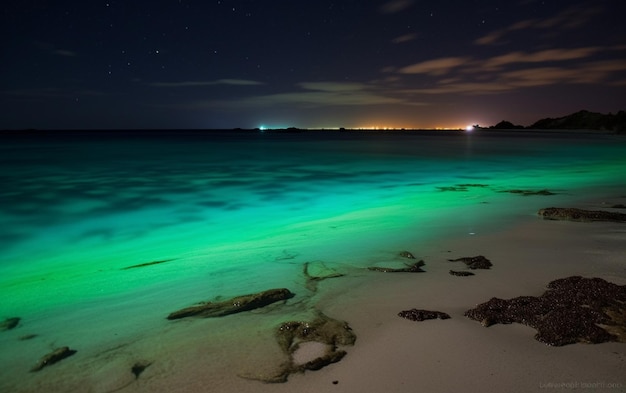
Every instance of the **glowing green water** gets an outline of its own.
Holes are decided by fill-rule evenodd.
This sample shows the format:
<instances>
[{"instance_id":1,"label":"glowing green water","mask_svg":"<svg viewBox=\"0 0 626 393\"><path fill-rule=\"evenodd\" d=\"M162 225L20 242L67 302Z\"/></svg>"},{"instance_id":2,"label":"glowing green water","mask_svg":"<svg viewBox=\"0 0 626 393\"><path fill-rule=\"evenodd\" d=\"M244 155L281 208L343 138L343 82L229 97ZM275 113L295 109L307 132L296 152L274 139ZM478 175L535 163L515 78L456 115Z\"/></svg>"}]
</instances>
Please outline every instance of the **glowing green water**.
<instances>
[{"instance_id":1,"label":"glowing green water","mask_svg":"<svg viewBox=\"0 0 626 393\"><path fill-rule=\"evenodd\" d=\"M418 250L426 242L496 230L555 202L563 206L596 194L623 196L625 182L626 140L616 136L599 136L467 134L359 135L309 133L292 135L224 135L176 137L55 138L43 140L10 140L2 146L2 190L0 196L0 292L0 317L21 316L24 326L34 330L71 325L77 335L106 331L106 322L124 318L125 326L142 329L180 307L219 296L228 297L283 286L302 293L302 264L308 261L326 261L349 273L389 258L404 249ZM522 196L504 191L550 189L556 196ZM169 262L133 269L122 269L133 265L165 260ZM445 190L465 183L467 189Z\"/></svg>"}]
</instances>

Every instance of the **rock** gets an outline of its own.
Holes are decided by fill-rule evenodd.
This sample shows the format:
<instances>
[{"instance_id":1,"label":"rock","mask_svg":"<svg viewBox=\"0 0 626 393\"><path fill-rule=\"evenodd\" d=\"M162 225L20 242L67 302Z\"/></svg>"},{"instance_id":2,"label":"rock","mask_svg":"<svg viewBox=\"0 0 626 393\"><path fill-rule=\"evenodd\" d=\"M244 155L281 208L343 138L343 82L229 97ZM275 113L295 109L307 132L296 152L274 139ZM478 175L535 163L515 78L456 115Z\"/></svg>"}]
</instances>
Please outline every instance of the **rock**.
<instances>
[{"instance_id":1,"label":"rock","mask_svg":"<svg viewBox=\"0 0 626 393\"><path fill-rule=\"evenodd\" d=\"M507 300L494 298L467 311L465 315L487 327L497 323L508 324L515 322L527 325L537 330L535 337L538 341L554 346L560 346L578 342L589 343L599 343L609 341L617 341L626 342L626 286L617 285L598 278L585 278L577 276L552 281L548 285L548 289L541 297L523 296Z\"/></svg>"},{"instance_id":2,"label":"rock","mask_svg":"<svg viewBox=\"0 0 626 393\"><path fill-rule=\"evenodd\" d=\"M372 271L383 272L387 273L390 272L395 272L404 273L406 272L411 273L424 272L424 270L420 268L425 265L425 261L421 260L417 262L404 268L377 267L368 267L368 269Z\"/></svg>"},{"instance_id":3,"label":"rock","mask_svg":"<svg viewBox=\"0 0 626 393\"><path fill-rule=\"evenodd\" d=\"M489 186L485 184L466 183L468 184L459 184L452 186L446 186L436 187L437 189L441 191L452 192L465 192L469 191L470 188L484 188Z\"/></svg>"},{"instance_id":4,"label":"rock","mask_svg":"<svg viewBox=\"0 0 626 393\"><path fill-rule=\"evenodd\" d=\"M403 251L399 253L399 256L405 258L412 259L416 259L414 255L410 252L408 251Z\"/></svg>"},{"instance_id":5,"label":"rock","mask_svg":"<svg viewBox=\"0 0 626 393\"><path fill-rule=\"evenodd\" d=\"M453 262L462 262L466 264L471 270L478 269L488 269L493 265L485 256L480 255L473 257L464 257L456 259L448 259L448 261Z\"/></svg>"},{"instance_id":6,"label":"rock","mask_svg":"<svg viewBox=\"0 0 626 393\"><path fill-rule=\"evenodd\" d=\"M304 364L300 365L293 369L291 373L298 372L303 372L307 370L317 371L326 366L339 361L348 353L342 350L333 350L320 357L318 357Z\"/></svg>"},{"instance_id":7,"label":"rock","mask_svg":"<svg viewBox=\"0 0 626 393\"><path fill-rule=\"evenodd\" d=\"M275 334L277 342L284 354L288 357L288 361L282 364L274 374L263 376L256 375L251 376L243 375L244 378L255 379L271 383L279 383L286 382L290 374L304 372L308 370L318 370L326 366L339 361L346 355L346 351L339 349L340 346L353 346L357 338L347 322L333 319L319 312L313 321L291 321L282 323L277 329Z\"/></svg>"},{"instance_id":8,"label":"rock","mask_svg":"<svg viewBox=\"0 0 626 393\"><path fill-rule=\"evenodd\" d=\"M303 273L306 279L306 288L314 292L317 290L317 284L321 281L331 278L336 278L344 276L344 275L331 268L327 266L322 262L306 262L303 266Z\"/></svg>"},{"instance_id":9,"label":"rock","mask_svg":"<svg viewBox=\"0 0 626 393\"><path fill-rule=\"evenodd\" d=\"M414 321L422 321L432 319L450 319L449 314L437 311L433 311L417 309L413 309L409 310L398 312L398 316Z\"/></svg>"},{"instance_id":10,"label":"rock","mask_svg":"<svg viewBox=\"0 0 626 393\"><path fill-rule=\"evenodd\" d=\"M167 260L150 261L152 262L143 263L135 265L128 266L121 269L121 270L125 270L144 267L160 264L166 263L174 260L176 259L165 259Z\"/></svg>"},{"instance_id":11,"label":"rock","mask_svg":"<svg viewBox=\"0 0 626 393\"><path fill-rule=\"evenodd\" d=\"M555 195L557 194L546 189L538 190L526 190L514 189L512 190L507 190L502 192L504 192L522 195L523 196L542 195L546 196Z\"/></svg>"},{"instance_id":12,"label":"rock","mask_svg":"<svg viewBox=\"0 0 626 393\"><path fill-rule=\"evenodd\" d=\"M606 114L582 110L572 114L558 118L548 118L542 119L529 126L530 129L565 129L588 130L610 130L619 133L626 131L626 112L620 111L615 114L610 113Z\"/></svg>"},{"instance_id":13,"label":"rock","mask_svg":"<svg viewBox=\"0 0 626 393\"><path fill-rule=\"evenodd\" d=\"M53 351L53 352L49 353L42 357L38 363L32 368L31 367L31 372L39 371L45 367L53 364L70 356L74 355L78 351L73 350L66 346L64 346Z\"/></svg>"},{"instance_id":14,"label":"rock","mask_svg":"<svg viewBox=\"0 0 626 393\"><path fill-rule=\"evenodd\" d=\"M287 289L282 288L280 289L273 289L254 294L250 294L236 297L222 302L208 302L178 310L168 315L167 319L171 320L176 319L193 316L204 317L219 317L260 308L279 301L283 301L291 298L295 295Z\"/></svg>"},{"instance_id":15,"label":"rock","mask_svg":"<svg viewBox=\"0 0 626 393\"><path fill-rule=\"evenodd\" d=\"M131 368L131 373L134 375L136 380L142 372L153 363L149 362L146 362L140 361L141 362L136 362Z\"/></svg>"},{"instance_id":16,"label":"rock","mask_svg":"<svg viewBox=\"0 0 626 393\"><path fill-rule=\"evenodd\" d=\"M296 343L306 341L315 341L325 343L333 346L342 345L353 345L356 339L356 337L347 323L347 322L336 320L319 313L315 320L309 322L295 321L285 322L278 327L276 334L277 340L282 350L286 353L291 354Z\"/></svg>"},{"instance_id":17,"label":"rock","mask_svg":"<svg viewBox=\"0 0 626 393\"><path fill-rule=\"evenodd\" d=\"M614 212L590 210L586 210L574 208L561 208L551 207L538 210L538 215L544 219L555 220L565 220L581 222L601 221L618 222L626 222L626 214L622 213Z\"/></svg>"},{"instance_id":18,"label":"rock","mask_svg":"<svg viewBox=\"0 0 626 393\"><path fill-rule=\"evenodd\" d=\"M503 120L502 121L498 123L494 126L488 127L491 129L509 130L516 129L523 129L524 127L520 125L515 125L509 121Z\"/></svg>"},{"instance_id":19,"label":"rock","mask_svg":"<svg viewBox=\"0 0 626 393\"><path fill-rule=\"evenodd\" d=\"M475 275L474 273L465 271L458 271L450 270L449 273L450 275L457 276L465 277L466 276L471 276Z\"/></svg>"},{"instance_id":20,"label":"rock","mask_svg":"<svg viewBox=\"0 0 626 393\"><path fill-rule=\"evenodd\" d=\"M0 322L0 331L5 331L10 330L18 326L19 322L20 322L21 318L17 317L14 317L10 318L6 318L4 321Z\"/></svg>"}]
</instances>

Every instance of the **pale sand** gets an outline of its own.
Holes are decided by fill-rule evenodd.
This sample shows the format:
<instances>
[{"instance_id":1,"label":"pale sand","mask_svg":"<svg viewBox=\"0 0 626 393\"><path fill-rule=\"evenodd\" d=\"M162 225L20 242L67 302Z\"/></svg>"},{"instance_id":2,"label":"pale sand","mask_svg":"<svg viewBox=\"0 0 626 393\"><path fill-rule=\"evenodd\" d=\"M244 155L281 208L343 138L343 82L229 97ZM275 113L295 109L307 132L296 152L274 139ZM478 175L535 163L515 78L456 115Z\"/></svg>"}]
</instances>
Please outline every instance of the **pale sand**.
<instances>
[{"instance_id":1,"label":"pale sand","mask_svg":"<svg viewBox=\"0 0 626 393\"><path fill-rule=\"evenodd\" d=\"M469 235L461 239L451 239L420 249L406 248L426 261L426 273L404 274L361 272L353 288L344 288L339 277L319 283L318 295L310 301L329 316L348 321L357 336L356 345L345 348L348 353L342 361L321 370L292 375L285 384L267 384L238 377L239 373L272 372L282 358L271 332L284 317L250 313L245 318L232 316L215 319L197 319L168 323L157 339L151 335L123 347L94 357L78 352L75 360L81 362L81 370L72 370L74 362L64 361L27 378L22 391L31 391L128 392L416 392L499 391L503 392L564 391L626 391L626 344L610 343L595 345L578 344L552 348L533 339L534 330L518 324L484 327L462 315L466 310L493 297L509 298L524 295L540 295L550 280L575 275L601 278L626 286L626 225L613 223L579 223L546 221L530 216L519 226L501 233ZM491 270L476 270L473 277L455 277L448 274L449 269L464 270L464 266L445 259L484 254L494 265ZM452 319L414 322L398 317L397 312L412 308L420 308L447 312ZM137 380L127 371L137 359L153 362Z\"/></svg>"}]
</instances>

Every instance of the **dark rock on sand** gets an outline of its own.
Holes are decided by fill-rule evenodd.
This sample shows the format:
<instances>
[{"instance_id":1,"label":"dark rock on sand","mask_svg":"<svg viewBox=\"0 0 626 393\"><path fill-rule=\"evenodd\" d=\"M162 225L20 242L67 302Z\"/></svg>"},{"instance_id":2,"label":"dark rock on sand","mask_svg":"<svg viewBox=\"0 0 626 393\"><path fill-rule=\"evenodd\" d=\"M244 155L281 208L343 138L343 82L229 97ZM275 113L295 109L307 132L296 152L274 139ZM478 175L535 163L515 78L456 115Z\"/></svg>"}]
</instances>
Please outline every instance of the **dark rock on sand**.
<instances>
[{"instance_id":1,"label":"dark rock on sand","mask_svg":"<svg viewBox=\"0 0 626 393\"><path fill-rule=\"evenodd\" d=\"M5 331L10 330L18 326L19 322L20 322L21 318L17 317L11 317L13 318L8 318L1 322L0 323L0 331Z\"/></svg>"},{"instance_id":2,"label":"dark rock on sand","mask_svg":"<svg viewBox=\"0 0 626 393\"><path fill-rule=\"evenodd\" d=\"M452 186L445 186L437 187L437 189L441 191L452 192L464 192L469 191L469 188L484 188L489 186L485 184L478 184L470 183L468 184L459 184Z\"/></svg>"},{"instance_id":3,"label":"dark rock on sand","mask_svg":"<svg viewBox=\"0 0 626 393\"><path fill-rule=\"evenodd\" d=\"M57 362L73 355L78 351L73 350L66 346L64 346L53 351L49 353L42 357L38 363L32 368L31 367L31 372L39 371L45 367L53 364Z\"/></svg>"},{"instance_id":4,"label":"dark rock on sand","mask_svg":"<svg viewBox=\"0 0 626 393\"><path fill-rule=\"evenodd\" d=\"M242 375L243 377L273 383L286 382L290 374L304 372L308 370L318 370L326 366L340 361L347 353L338 347L355 345L356 337L347 322L334 319L319 312L313 321L291 321L283 323L276 329L276 340L282 351L289 358L274 374L262 376L258 375L250 376ZM307 344L311 345L313 349L307 348Z\"/></svg>"},{"instance_id":5,"label":"dark rock on sand","mask_svg":"<svg viewBox=\"0 0 626 393\"><path fill-rule=\"evenodd\" d=\"M306 262L303 266L303 273L305 277L306 281L306 288L314 292L317 290L317 284L322 281L328 279L332 278L336 278L344 276L344 274L338 272L332 268L328 266L322 262Z\"/></svg>"},{"instance_id":6,"label":"dark rock on sand","mask_svg":"<svg viewBox=\"0 0 626 393\"><path fill-rule=\"evenodd\" d=\"M401 252L400 252L399 256L405 258L412 259L416 259L414 255L411 252L407 251L403 251Z\"/></svg>"},{"instance_id":7,"label":"dark rock on sand","mask_svg":"<svg viewBox=\"0 0 626 393\"><path fill-rule=\"evenodd\" d=\"M142 372L153 363L149 362L137 362L131 367L131 371L133 375L135 375L136 380Z\"/></svg>"},{"instance_id":8,"label":"dark rock on sand","mask_svg":"<svg viewBox=\"0 0 626 393\"><path fill-rule=\"evenodd\" d=\"M417 309L413 309L409 310L398 312L398 316L414 321L422 321L432 319L450 319L449 314L437 311L433 311Z\"/></svg>"},{"instance_id":9,"label":"dark rock on sand","mask_svg":"<svg viewBox=\"0 0 626 393\"><path fill-rule=\"evenodd\" d=\"M553 220L565 220L581 222L601 221L620 222L626 222L626 214L622 213L614 212L590 210L586 210L574 208L561 208L551 207L538 210L538 215L543 218Z\"/></svg>"},{"instance_id":10,"label":"dark rock on sand","mask_svg":"<svg viewBox=\"0 0 626 393\"><path fill-rule=\"evenodd\" d=\"M287 289L282 288L280 289L273 289L254 294L250 294L236 297L222 302L208 302L178 310L168 315L167 319L171 320L176 319L193 316L204 317L219 317L260 308L279 301L283 301L291 298L295 295Z\"/></svg>"},{"instance_id":11,"label":"dark rock on sand","mask_svg":"<svg viewBox=\"0 0 626 393\"><path fill-rule=\"evenodd\" d=\"M515 322L527 325L537 330L536 339L549 345L560 346L578 342L589 343L600 343L608 341L617 341L626 342L626 286L617 285L598 278L585 278L577 276L552 281L548 285L548 289L541 297L523 296L507 300L494 298L467 311L465 315L487 327L496 323L507 324Z\"/></svg>"},{"instance_id":12,"label":"dark rock on sand","mask_svg":"<svg viewBox=\"0 0 626 393\"><path fill-rule=\"evenodd\" d=\"M450 259L447 261L454 262L462 262L466 264L468 268L473 269L489 269L492 265L489 259L481 255L473 257L464 257L456 259Z\"/></svg>"},{"instance_id":13,"label":"dark rock on sand","mask_svg":"<svg viewBox=\"0 0 626 393\"><path fill-rule=\"evenodd\" d=\"M121 270L125 270L138 268L150 266L160 264L166 263L175 260L173 259L168 259L166 260L161 260L144 263L139 264L135 265L128 266L121 269Z\"/></svg>"},{"instance_id":14,"label":"dark rock on sand","mask_svg":"<svg viewBox=\"0 0 626 393\"><path fill-rule=\"evenodd\" d=\"M546 196L555 195L557 194L546 189L538 190L529 190L514 189L510 190L503 191L503 192L522 195L523 196L543 195Z\"/></svg>"},{"instance_id":15,"label":"dark rock on sand","mask_svg":"<svg viewBox=\"0 0 626 393\"><path fill-rule=\"evenodd\" d=\"M407 266L403 268L378 267L368 267L368 269L372 271L382 272L389 273L387 272L396 273L411 273L424 272L424 270L420 268L425 265L425 261L421 260L411 265Z\"/></svg>"},{"instance_id":16,"label":"dark rock on sand","mask_svg":"<svg viewBox=\"0 0 626 393\"><path fill-rule=\"evenodd\" d=\"M450 270L449 273L450 275L457 276L465 277L467 276L471 276L476 275L472 272L464 271L458 271Z\"/></svg>"}]
</instances>

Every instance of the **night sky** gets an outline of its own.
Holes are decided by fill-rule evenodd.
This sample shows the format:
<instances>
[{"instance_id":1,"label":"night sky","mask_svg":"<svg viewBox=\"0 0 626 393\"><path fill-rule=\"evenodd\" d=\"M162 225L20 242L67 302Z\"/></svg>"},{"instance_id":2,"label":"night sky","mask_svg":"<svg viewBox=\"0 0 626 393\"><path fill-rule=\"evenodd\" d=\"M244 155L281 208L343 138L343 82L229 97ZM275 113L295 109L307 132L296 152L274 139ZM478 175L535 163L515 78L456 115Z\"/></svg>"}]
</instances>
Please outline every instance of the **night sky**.
<instances>
[{"instance_id":1,"label":"night sky","mask_svg":"<svg viewBox=\"0 0 626 393\"><path fill-rule=\"evenodd\" d=\"M626 110L626 3L622 0L569 1L509 0L379 0L240 0L66 1L22 0L3 5L0 23L2 50L0 66L0 129L221 128L290 127L311 128L334 127L459 128L469 124L492 125L504 119L525 126L545 117L559 117L584 109L605 113Z\"/></svg>"}]
</instances>

